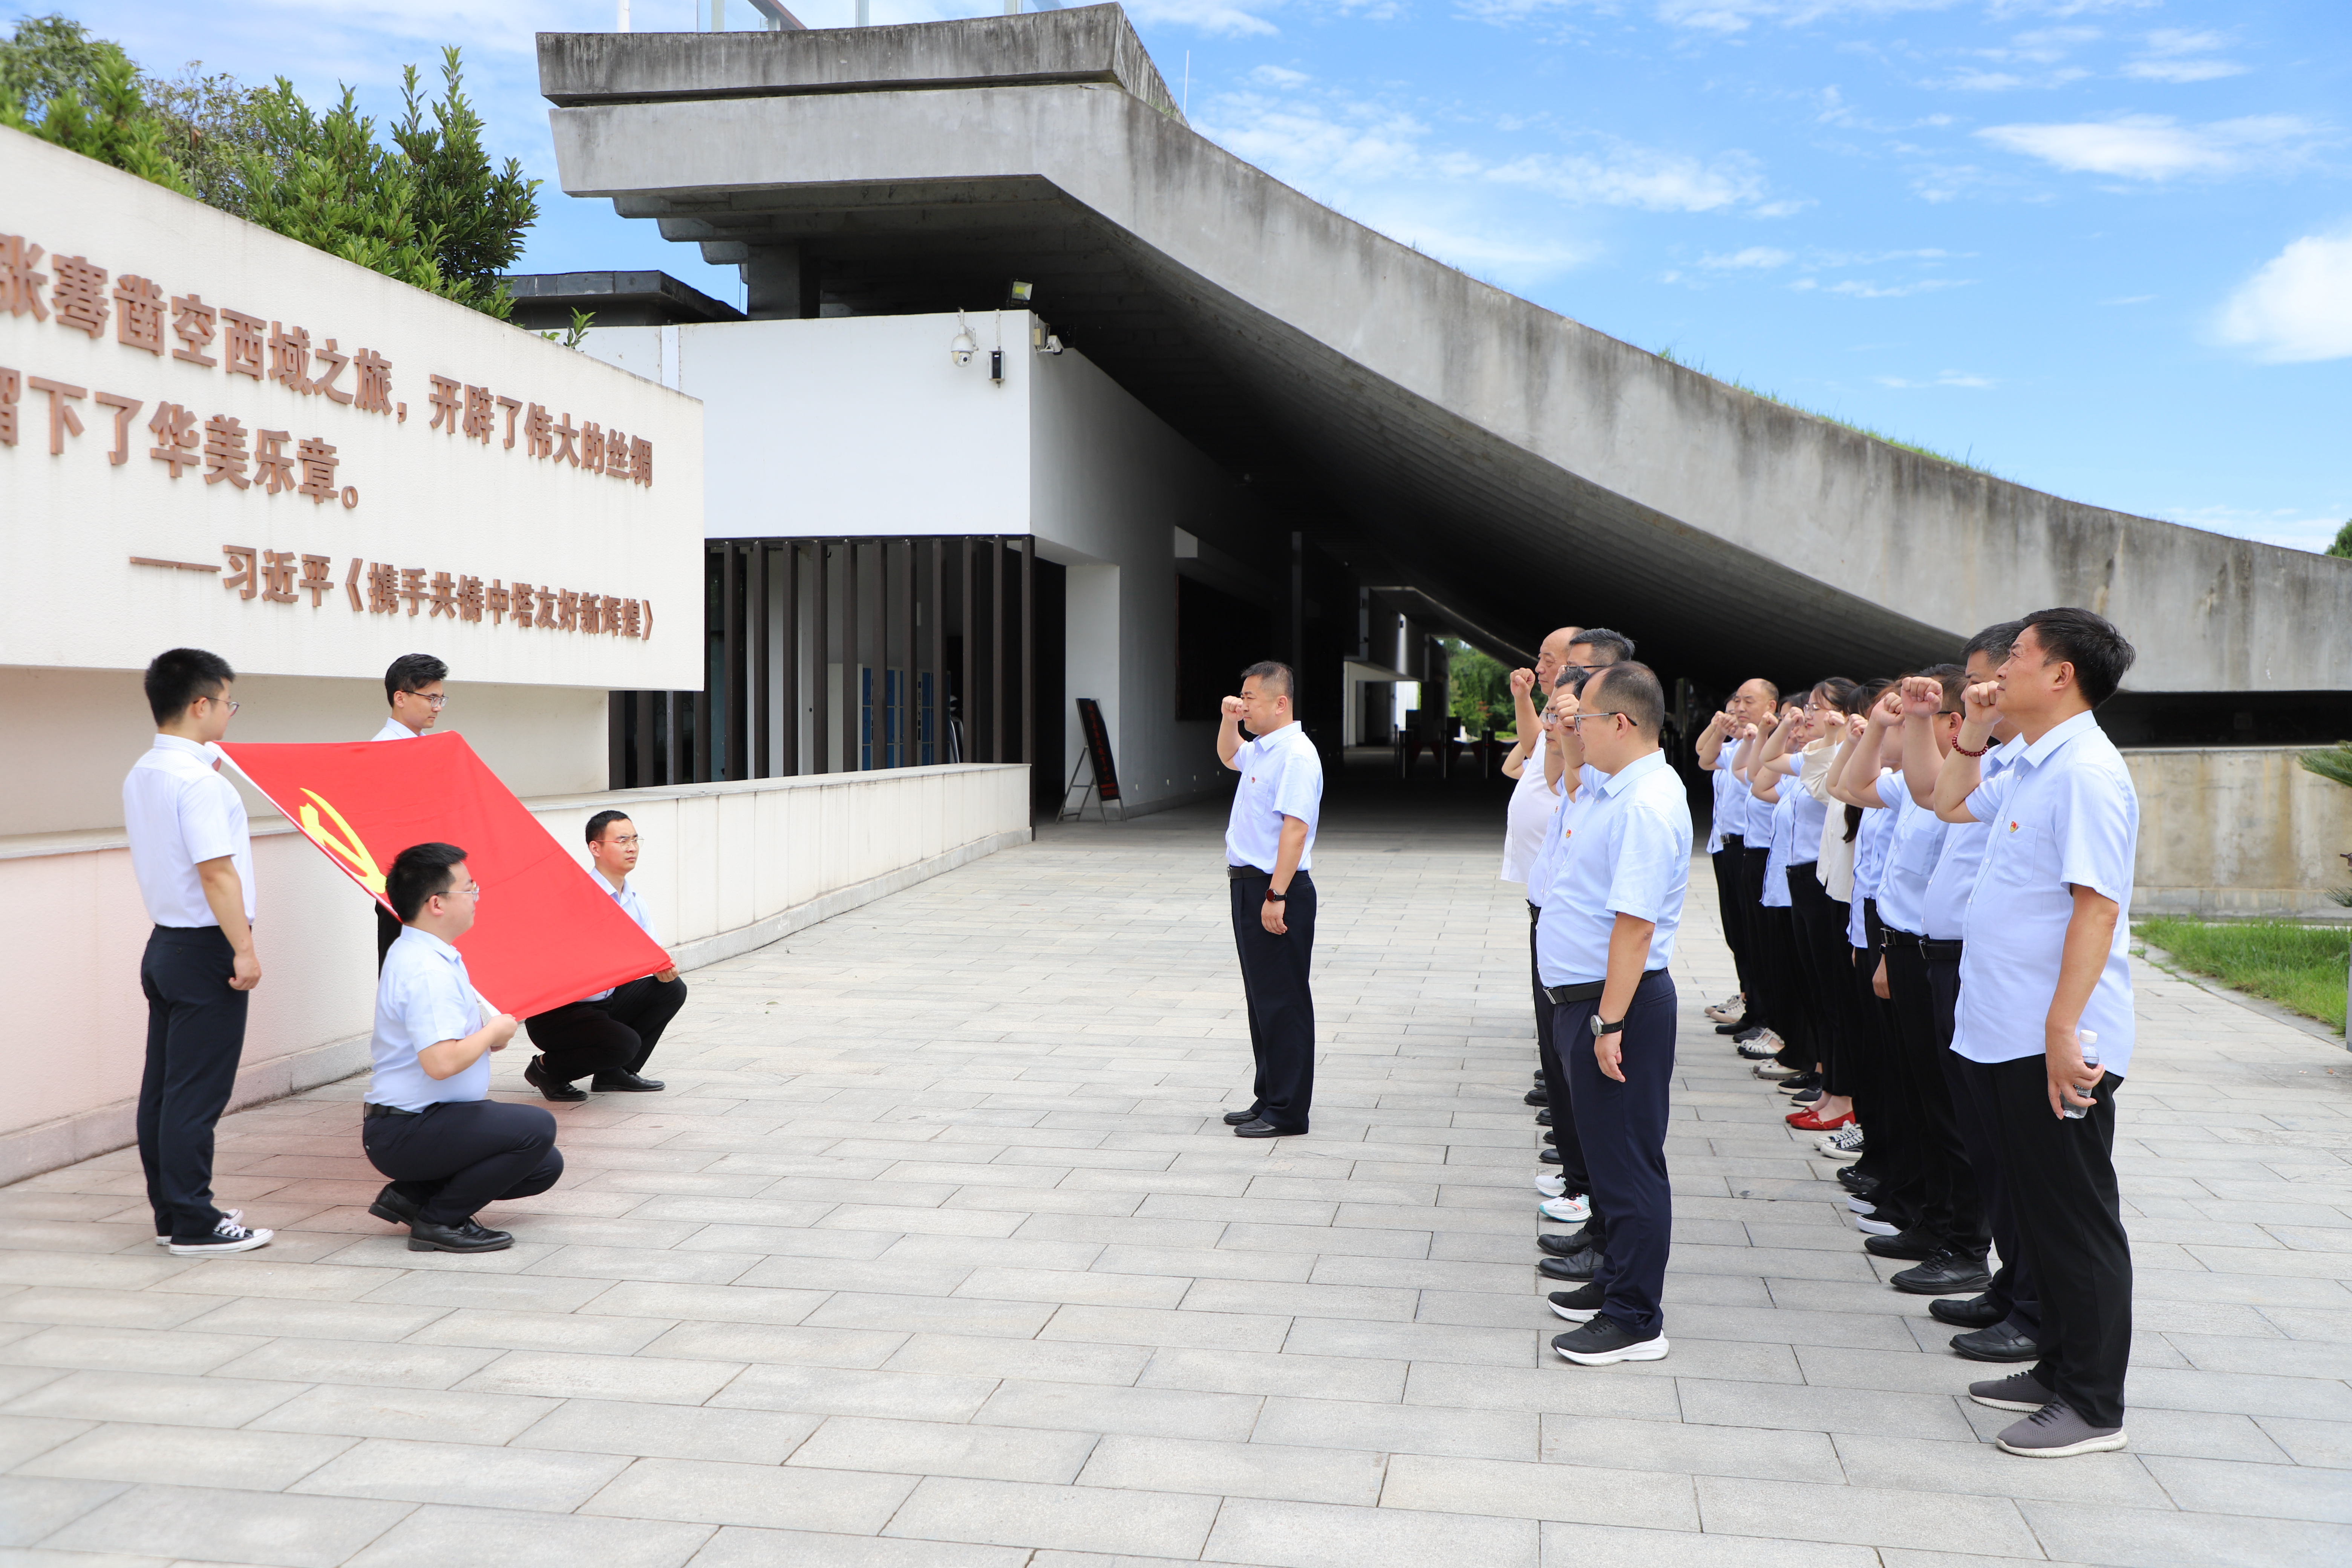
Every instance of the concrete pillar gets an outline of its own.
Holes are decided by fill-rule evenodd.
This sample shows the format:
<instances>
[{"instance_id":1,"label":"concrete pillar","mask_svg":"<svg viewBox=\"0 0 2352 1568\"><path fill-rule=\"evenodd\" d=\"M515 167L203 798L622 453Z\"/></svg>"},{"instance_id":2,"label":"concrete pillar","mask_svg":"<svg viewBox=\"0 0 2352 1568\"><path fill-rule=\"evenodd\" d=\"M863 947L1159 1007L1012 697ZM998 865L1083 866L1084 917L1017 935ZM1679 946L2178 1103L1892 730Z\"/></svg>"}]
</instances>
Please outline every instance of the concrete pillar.
<instances>
[{"instance_id":1,"label":"concrete pillar","mask_svg":"<svg viewBox=\"0 0 2352 1568\"><path fill-rule=\"evenodd\" d=\"M799 246L787 243L749 246L740 269L747 289L747 314L754 320L802 319L814 315L815 276L814 267L804 267Z\"/></svg>"}]
</instances>

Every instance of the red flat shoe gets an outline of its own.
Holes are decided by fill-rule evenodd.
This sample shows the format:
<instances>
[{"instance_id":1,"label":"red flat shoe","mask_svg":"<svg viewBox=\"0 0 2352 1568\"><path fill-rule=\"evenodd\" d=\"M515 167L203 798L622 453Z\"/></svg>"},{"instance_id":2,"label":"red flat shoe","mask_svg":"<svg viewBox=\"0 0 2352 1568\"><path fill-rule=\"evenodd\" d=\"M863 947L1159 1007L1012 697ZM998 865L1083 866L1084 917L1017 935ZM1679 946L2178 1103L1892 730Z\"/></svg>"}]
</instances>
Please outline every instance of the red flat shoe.
<instances>
[{"instance_id":1,"label":"red flat shoe","mask_svg":"<svg viewBox=\"0 0 2352 1568\"><path fill-rule=\"evenodd\" d=\"M1790 1115L1784 1119L1790 1127L1799 1131L1811 1132L1832 1131L1855 1123L1853 1113L1849 1112L1836 1119L1825 1121L1816 1118L1810 1110Z\"/></svg>"}]
</instances>

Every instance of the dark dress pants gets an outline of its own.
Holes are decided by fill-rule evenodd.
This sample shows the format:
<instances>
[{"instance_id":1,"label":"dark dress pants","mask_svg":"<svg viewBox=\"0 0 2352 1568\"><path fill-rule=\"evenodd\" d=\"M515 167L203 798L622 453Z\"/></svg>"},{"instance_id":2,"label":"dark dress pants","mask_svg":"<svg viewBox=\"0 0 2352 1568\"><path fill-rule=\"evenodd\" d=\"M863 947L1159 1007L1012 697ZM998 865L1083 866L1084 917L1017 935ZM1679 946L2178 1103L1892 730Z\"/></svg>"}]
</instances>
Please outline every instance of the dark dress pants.
<instances>
[{"instance_id":1,"label":"dark dress pants","mask_svg":"<svg viewBox=\"0 0 2352 1568\"><path fill-rule=\"evenodd\" d=\"M2093 1089L2095 1107L2079 1120L2061 1119L2049 1106L2045 1057L2040 1053L1990 1067L2004 1170L2014 1190L2033 1194L2014 1210L2024 1254L2040 1290L2042 1360L2034 1369L2038 1379L2093 1427L2116 1427L2123 1423L2123 1393L2131 1340L2133 1270L2112 1156L2116 1097L2123 1080L2108 1072Z\"/></svg>"},{"instance_id":2,"label":"dark dress pants","mask_svg":"<svg viewBox=\"0 0 2352 1568\"><path fill-rule=\"evenodd\" d=\"M1557 1007L1549 998L1542 984L1536 948L1539 907L1530 904L1530 962L1538 965L1535 979L1539 1043L1554 1142L1561 1157L1559 1166L1568 1194L1583 1194L1592 1202L1590 1175L1578 1134L1572 1109L1572 1082L1559 1054L1560 1038L1556 1025ZM1589 1037L1583 1048L1589 1052Z\"/></svg>"},{"instance_id":3,"label":"dark dress pants","mask_svg":"<svg viewBox=\"0 0 2352 1568\"><path fill-rule=\"evenodd\" d=\"M1781 1058L1810 1068L1816 1059L1811 1019L1806 1012L1802 986L1798 975L1795 929L1790 909L1765 905L1761 900L1768 879L1769 849L1743 849L1743 889L1747 902L1744 912L1752 952L1751 975L1763 1004L1763 1017L1754 1020L1776 1031L1786 1044Z\"/></svg>"},{"instance_id":4,"label":"dark dress pants","mask_svg":"<svg viewBox=\"0 0 2352 1568\"><path fill-rule=\"evenodd\" d=\"M1850 1095L1850 1049L1852 987L1848 975L1850 949L1845 940L1848 906L1831 899L1816 874L1816 861L1792 863L1787 869L1796 947L1796 975L1808 998L1808 1011L1816 1023L1814 1060L1822 1068L1824 1094Z\"/></svg>"},{"instance_id":5,"label":"dark dress pants","mask_svg":"<svg viewBox=\"0 0 2352 1568\"><path fill-rule=\"evenodd\" d=\"M1559 1005L1554 1020L1557 1038L1586 1042L1566 1053L1576 1126L1590 1175L1602 1259L1594 1278L1605 1295L1601 1312L1642 1339L1663 1332L1662 1289L1671 1242L1672 1202L1664 1145L1675 1057L1676 991L1668 971L1644 973L1626 1014L1620 1042L1622 1083L1602 1074L1592 1048L1590 1022L1599 1005L1597 999Z\"/></svg>"},{"instance_id":6,"label":"dark dress pants","mask_svg":"<svg viewBox=\"0 0 2352 1568\"><path fill-rule=\"evenodd\" d=\"M157 1234L191 1243L210 1237L223 1215L212 1199L215 1125L230 1098L240 1059L250 993L231 988L235 952L219 927L153 927L142 959L141 982L149 1007L145 1061L136 1114L137 1142Z\"/></svg>"},{"instance_id":7,"label":"dark dress pants","mask_svg":"<svg viewBox=\"0 0 2352 1568\"><path fill-rule=\"evenodd\" d=\"M1314 1014L1309 978L1317 904L1316 888L1307 871L1295 873L1283 908L1286 934L1276 936L1264 929L1262 912L1270 877L1255 871L1229 879L1233 924L1243 977L1255 1069L1253 1108L1259 1117L1286 1133L1308 1131L1315 1059Z\"/></svg>"},{"instance_id":8,"label":"dark dress pants","mask_svg":"<svg viewBox=\"0 0 2352 1568\"><path fill-rule=\"evenodd\" d=\"M1963 1058L1949 1048L1955 1033L1959 964L1957 959L1929 959L1927 965L1936 1007L1935 1024L1940 1054L1991 1240L2000 1263L1986 1295L2007 1312L2006 1324L2039 1343L2041 1315L2037 1288L2020 1239L2000 1157L2000 1142L1990 1067Z\"/></svg>"},{"instance_id":9,"label":"dark dress pants","mask_svg":"<svg viewBox=\"0 0 2352 1568\"><path fill-rule=\"evenodd\" d=\"M565 1083L599 1074L641 1071L687 997L687 984L682 979L662 982L647 976L617 988L610 997L568 1005L524 1020L530 1040L541 1053L544 1076Z\"/></svg>"},{"instance_id":10,"label":"dark dress pants","mask_svg":"<svg viewBox=\"0 0 2352 1568\"><path fill-rule=\"evenodd\" d=\"M438 1103L413 1115L368 1116L362 1122L362 1145L369 1161L403 1194L418 1205L418 1219L441 1226L459 1226L492 1202L532 1196L552 1188L563 1170L553 1116L541 1107L484 1100Z\"/></svg>"},{"instance_id":11,"label":"dark dress pants","mask_svg":"<svg viewBox=\"0 0 2352 1568\"><path fill-rule=\"evenodd\" d=\"M1865 949L1856 952L1854 958L1859 1038L1871 1061L1864 1078L1864 1096L1856 1101L1857 1121L1872 1137L1852 1169L1880 1183L1874 1205L1884 1215L1890 1147L1896 1114L1892 1106L1896 1089L1895 1078L1895 1023L1889 1000L1877 996L1874 979L1882 956L1884 930L1874 898L1864 900Z\"/></svg>"},{"instance_id":12,"label":"dark dress pants","mask_svg":"<svg viewBox=\"0 0 2352 1568\"><path fill-rule=\"evenodd\" d=\"M1937 1030L1934 990L1923 952L1915 942L1889 945L1887 960L1898 1025L1898 1059L1906 1104L1909 1163L1916 1179L1916 1208L1920 1226L1955 1251L1981 1259L1990 1244L1979 1187L1963 1135L1950 1081L1944 1066L1949 1038Z\"/></svg>"},{"instance_id":13,"label":"dark dress pants","mask_svg":"<svg viewBox=\"0 0 2352 1568\"><path fill-rule=\"evenodd\" d=\"M1744 839L1739 834L1726 834L1723 847L1711 857L1717 889L1719 920L1725 942L1733 955L1738 979L1743 996L1750 992L1751 966L1744 919L1745 907L1741 892Z\"/></svg>"}]
</instances>

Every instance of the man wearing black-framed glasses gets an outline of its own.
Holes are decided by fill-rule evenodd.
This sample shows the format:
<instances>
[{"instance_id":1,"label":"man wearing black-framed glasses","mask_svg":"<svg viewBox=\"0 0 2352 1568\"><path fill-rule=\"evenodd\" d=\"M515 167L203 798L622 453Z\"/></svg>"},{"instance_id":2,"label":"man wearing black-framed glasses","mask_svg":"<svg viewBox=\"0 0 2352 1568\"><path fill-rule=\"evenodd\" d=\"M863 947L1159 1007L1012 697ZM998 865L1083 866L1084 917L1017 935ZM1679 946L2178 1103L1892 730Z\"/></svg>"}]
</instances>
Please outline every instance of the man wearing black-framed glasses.
<instances>
[{"instance_id":1,"label":"man wearing black-framed glasses","mask_svg":"<svg viewBox=\"0 0 2352 1568\"><path fill-rule=\"evenodd\" d=\"M390 713L372 742L400 741L420 737L436 723L447 700L444 687L449 670L444 661L429 654L414 653L398 657L386 669L383 680ZM404 929L401 921L383 902L375 903L375 914L379 974L391 946Z\"/></svg>"}]
</instances>

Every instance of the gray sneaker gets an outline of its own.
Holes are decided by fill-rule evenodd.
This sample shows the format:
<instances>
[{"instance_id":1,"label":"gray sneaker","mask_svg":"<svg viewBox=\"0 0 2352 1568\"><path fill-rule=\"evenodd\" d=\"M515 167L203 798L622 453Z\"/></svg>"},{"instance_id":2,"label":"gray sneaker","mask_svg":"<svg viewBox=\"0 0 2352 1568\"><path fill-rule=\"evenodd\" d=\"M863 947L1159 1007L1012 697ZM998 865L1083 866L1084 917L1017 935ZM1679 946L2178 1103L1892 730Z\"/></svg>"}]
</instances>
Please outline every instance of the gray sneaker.
<instances>
[{"instance_id":1,"label":"gray sneaker","mask_svg":"<svg viewBox=\"0 0 2352 1568\"><path fill-rule=\"evenodd\" d=\"M2000 1379L1976 1382L1969 1384L1969 1394L1977 1403L1992 1408L2033 1413L2042 1411L2054 1401L2054 1394L2039 1382L2031 1368Z\"/></svg>"},{"instance_id":2,"label":"gray sneaker","mask_svg":"<svg viewBox=\"0 0 2352 1568\"><path fill-rule=\"evenodd\" d=\"M2123 1449L2128 1441L2122 1427L2093 1427L2063 1403L2053 1400L2032 1415L2008 1427L1996 1437L1996 1446L2003 1452L2021 1457L2058 1458Z\"/></svg>"}]
</instances>

